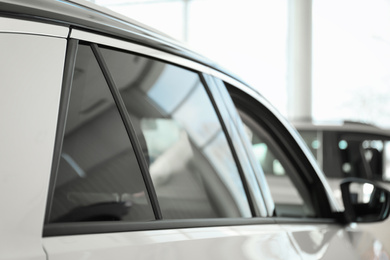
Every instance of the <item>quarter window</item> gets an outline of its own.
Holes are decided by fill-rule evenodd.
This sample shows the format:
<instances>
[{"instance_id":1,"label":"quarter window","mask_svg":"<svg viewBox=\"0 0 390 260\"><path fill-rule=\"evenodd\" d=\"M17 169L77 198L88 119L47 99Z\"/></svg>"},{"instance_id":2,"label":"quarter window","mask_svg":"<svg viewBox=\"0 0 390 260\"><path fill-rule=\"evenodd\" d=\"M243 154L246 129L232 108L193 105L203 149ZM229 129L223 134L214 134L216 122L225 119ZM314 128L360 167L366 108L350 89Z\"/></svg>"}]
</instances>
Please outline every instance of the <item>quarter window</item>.
<instances>
[{"instance_id":1,"label":"quarter window","mask_svg":"<svg viewBox=\"0 0 390 260\"><path fill-rule=\"evenodd\" d=\"M60 162L56 180L49 222L111 221L142 221L153 220L154 216L147 192L135 154L116 105L101 71L90 47L85 45L79 45L69 104Z\"/></svg>"}]
</instances>

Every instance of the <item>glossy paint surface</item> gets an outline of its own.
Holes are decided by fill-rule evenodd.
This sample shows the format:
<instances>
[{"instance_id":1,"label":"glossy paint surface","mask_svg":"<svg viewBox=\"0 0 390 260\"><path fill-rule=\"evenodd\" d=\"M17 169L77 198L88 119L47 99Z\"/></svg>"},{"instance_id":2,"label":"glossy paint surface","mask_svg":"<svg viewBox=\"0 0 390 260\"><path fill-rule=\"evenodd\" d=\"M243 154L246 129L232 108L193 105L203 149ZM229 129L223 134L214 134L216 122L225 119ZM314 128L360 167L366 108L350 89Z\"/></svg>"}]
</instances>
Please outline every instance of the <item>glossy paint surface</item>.
<instances>
[{"instance_id":1,"label":"glossy paint surface","mask_svg":"<svg viewBox=\"0 0 390 260\"><path fill-rule=\"evenodd\" d=\"M303 259L307 260L316 259L371 259L389 259L389 255L384 248L381 242L370 234L362 231L354 224L347 226L333 224L331 225L283 225L283 229L285 229L294 242Z\"/></svg>"},{"instance_id":2,"label":"glossy paint surface","mask_svg":"<svg viewBox=\"0 0 390 260\"><path fill-rule=\"evenodd\" d=\"M39 22L34 22L17 19L10 18L0 17L0 32L8 32L26 34L44 35L56 37L66 37L69 31L70 30L66 27L52 25Z\"/></svg>"},{"instance_id":3,"label":"glossy paint surface","mask_svg":"<svg viewBox=\"0 0 390 260\"><path fill-rule=\"evenodd\" d=\"M262 225L260 226L246 226L199 228L133 232L93 235L62 237L44 238L44 245L50 260L71 259L95 260L102 259L203 259L300 259L299 255L285 232L277 225Z\"/></svg>"},{"instance_id":4,"label":"glossy paint surface","mask_svg":"<svg viewBox=\"0 0 390 260\"><path fill-rule=\"evenodd\" d=\"M259 225L203 228L178 229L100 234L45 238L43 242L50 259L59 260L72 259L95 260L112 258L113 259L127 259L131 258L140 259L303 259L307 260L318 259L389 259L380 242L367 233L361 231L354 226L345 228L334 224L330 225L326 224L311 225L303 224L273 225Z\"/></svg>"},{"instance_id":5,"label":"glossy paint surface","mask_svg":"<svg viewBox=\"0 0 390 260\"><path fill-rule=\"evenodd\" d=\"M0 100L1 133L0 138L0 203L1 207L0 240L0 259L46 259L41 243L44 216L56 127L66 44L66 39L22 34L0 33L1 46L0 51L0 75L1 79Z\"/></svg>"}]
</instances>

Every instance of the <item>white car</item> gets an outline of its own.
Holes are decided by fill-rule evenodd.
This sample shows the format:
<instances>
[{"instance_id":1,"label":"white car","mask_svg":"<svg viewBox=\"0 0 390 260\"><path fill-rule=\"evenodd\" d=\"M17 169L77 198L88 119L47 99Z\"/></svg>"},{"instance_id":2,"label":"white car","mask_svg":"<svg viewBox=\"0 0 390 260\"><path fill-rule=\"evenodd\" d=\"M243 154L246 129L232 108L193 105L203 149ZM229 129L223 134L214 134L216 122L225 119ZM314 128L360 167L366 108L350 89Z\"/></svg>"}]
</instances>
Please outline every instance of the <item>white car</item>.
<instances>
[{"instance_id":1,"label":"white car","mask_svg":"<svg viewBox=\"0 0 390 260\"><path fill-rule=\"evenodd\" d=\"M390 201L388 192L372 183L359 179L345 179L342 185L345 210L340 209L325 178L308 149L294 130L261 95L241 81L206 59L184 48L169 37L87 2L58 0L54 1L0 0L0 117L1 121L0 150L0 202L1 208L0 259L27 259L42 260L73 259L340 259L388 259L389 255L375 236L357 229L355 223L381 221L389 215ZM295 189L298 198L286 195L267 178L253 151L240 115L251 125L252 136L268 135L281 165L273 165L278 169L288 167L289 189ZM363 199L355 195L368 184L371 189Z\"/></svg>"}]
</instances>

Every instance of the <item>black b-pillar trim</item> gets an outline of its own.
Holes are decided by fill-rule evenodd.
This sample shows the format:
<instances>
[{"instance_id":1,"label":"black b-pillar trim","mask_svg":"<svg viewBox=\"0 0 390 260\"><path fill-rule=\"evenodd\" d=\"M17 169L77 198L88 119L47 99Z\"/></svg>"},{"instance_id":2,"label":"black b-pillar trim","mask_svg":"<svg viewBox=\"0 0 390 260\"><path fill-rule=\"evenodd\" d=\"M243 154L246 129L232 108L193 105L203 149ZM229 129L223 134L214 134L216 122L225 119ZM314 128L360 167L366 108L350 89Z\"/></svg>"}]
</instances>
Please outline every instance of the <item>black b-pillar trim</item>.
<instances>
[{"instance_id":1,"label":"black b-pillar trim","mask_svg":"<svg viewBox=\"0 0 390 260\"><path fill-rule=\"evenodd\" d=\"M162 219L162 215L160 207L158 202L157 197L148 168L148 164L145 157L143 156L142 149L141 145L126 109L124 102L116 85L111 75L97 44L91 44L91 47L94 54L103 73L112 94L119 111L127 132L130 140L134 148L136 157L138 162L140 166L141 171L149 196L155 217L158 221Z\"/></svg>"}]
</instances>

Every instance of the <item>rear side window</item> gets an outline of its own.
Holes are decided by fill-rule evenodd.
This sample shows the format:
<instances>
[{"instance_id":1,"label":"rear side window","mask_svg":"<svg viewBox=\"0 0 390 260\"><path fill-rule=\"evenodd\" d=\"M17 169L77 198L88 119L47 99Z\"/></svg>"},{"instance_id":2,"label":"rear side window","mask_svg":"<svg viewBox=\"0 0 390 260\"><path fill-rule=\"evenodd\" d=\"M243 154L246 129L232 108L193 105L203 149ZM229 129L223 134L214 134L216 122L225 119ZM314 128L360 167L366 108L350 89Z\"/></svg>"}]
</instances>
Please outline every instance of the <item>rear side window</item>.
<instances>
[{"instance_id":1,"label":"rear side window","mask_svg":"<svg viewBox=\"0 0 390 260\"><path fill-rule=\"evenodd\" d=\"M61 155L54 191L49 222L112 221L145 221L154 219L154 215L143 179L135 154L119 112L90 46L80 45L78 50L71 92Z\"/></svg>"},{"instance_id":2,"label":"rear side window","mask_svg":"<svg viewBox=\"0 0 390 260\"><path fill-rule=\"evenodd\" d=\"M48 223L86 222L107 221L142 222L160 219L184 219L252 217L244 186L226 136L210 97L198 73L176 66L137 55L110 49L100 48L96 45L79 45L76 60L66 119L59 163L47 218Z\"/></svg>"},{"instance_id":3,"label":"rear side window","mask_svg":"<svg viewBox=\"0 0 390 260\"><path fill-rule=\"evenodd\" d=\"M109 49L100 49L110 72L121 94L127 110L143 149L161 210L164 219L213 218L238 217L251 217L250 209L240 176L225 135L208 94L197 73L172 65L131 54Z\"/></svg>"}]
</instances>

